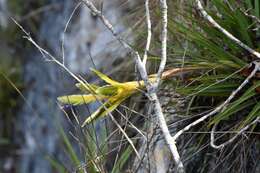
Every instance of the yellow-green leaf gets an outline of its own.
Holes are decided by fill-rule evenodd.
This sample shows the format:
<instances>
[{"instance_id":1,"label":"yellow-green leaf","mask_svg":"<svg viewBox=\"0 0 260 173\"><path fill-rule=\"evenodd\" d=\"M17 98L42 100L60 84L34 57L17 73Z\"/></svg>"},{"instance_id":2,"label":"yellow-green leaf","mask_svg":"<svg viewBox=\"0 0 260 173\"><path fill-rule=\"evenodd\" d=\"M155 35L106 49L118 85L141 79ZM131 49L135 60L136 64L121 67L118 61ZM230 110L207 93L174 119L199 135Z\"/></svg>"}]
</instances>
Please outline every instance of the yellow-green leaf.
<instances>
[{"instance_id":1,"label":"yellow-green leaf","mask_svg":"<svg viewBox=\"0 0 260 173\"><path fill-rule=\"evenodd\" d=\"M122 85L118 82L113 80L106 75L94 69L91 69L95 74L107 83L113 85Z\"/></svg>"},{"instance_id":2,"label":"yellow-green leaf","mask_svg":"<svg viewBox=\"0 0 260 173\"><path fill-rule=\"evenodd\" d=\"M98 96L97 96L89 94L90 95L71 95L58 97L58 101L64 104L78 105L87 104L91 102L97 101L95 100L98 99L103 99L106 97Z\"/></svg>"},{"instance_id":3,"label":"yellow-green leaf","mask_svg":"<svg viewBox=\"0 0 260 173\"><path fill-rule=\"evenodd\" d=\"M105 85L107 86L100 87L96 90L96 94L101 95L109 96L113 96L117 94L118 92L118 88L114 86L109 85Z\"/></svg>"},{"instance_id":4,"label":"yellow-green leaf","mask_svg":"<svg viewBox=\"0 0 260 173\"><path fill-rule=\"evenodd\" d=\"M83 83L85 84L80 83L76 83L75 86L83 92L87 93L91 93L95 92L96 89L100 87L94 84L93 84Z\"/></svg>"},{"instance_id":5,"label":"yellow-green leaf","mask_svg":"<svg viewBox=\"0 0 260 173\"><path fill-rule=\"evenodd\" d=\"M91 123L99 118L103 117L117 108L126 98L122 98L124 99L120 99L111 104L111 103L108 102L104 103L105 104L101 106L92 114L83 122L82 127L84 127L86 125Z\"/></svg>"}]
</instances>

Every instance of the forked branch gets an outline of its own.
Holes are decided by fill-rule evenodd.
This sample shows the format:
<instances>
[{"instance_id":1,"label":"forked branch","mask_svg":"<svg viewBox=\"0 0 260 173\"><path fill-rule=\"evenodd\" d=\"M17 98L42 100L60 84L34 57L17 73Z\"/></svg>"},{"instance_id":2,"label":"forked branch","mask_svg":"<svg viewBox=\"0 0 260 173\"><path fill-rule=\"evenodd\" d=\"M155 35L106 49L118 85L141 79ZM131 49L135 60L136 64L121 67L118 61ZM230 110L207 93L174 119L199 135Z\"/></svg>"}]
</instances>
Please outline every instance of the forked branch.
<instances>
[{"instance_id":1,"label":"forked branch","mask_svg":"<svg viewBox=\"0 0 260 173\"><path fill-rule=\"evenodd\" d=\"M185 172L184 169L183 163L181 162L179 154L174 140L170 134L169 130L166 123L159 100L157 96L156 91L158 88L163 71L164 71L167 59L167 0L161 0L160 2L162 17L162 32L161 34L162 38L161 49L161 60L155 83L150 83L148 77L147 72L145 66L146 60L142 62L138 52L133 49L125 40L116 33L112 25L109 20L105 18L101 11L97 10L91 1L87 0L81 0L91 11L95 15L100 18L103 23L111 32L122 45L133 53L140 75L145 84L148 93L147 93L150 99L154 105L154 110L155 114L158 118L161 129L172 154L177 168L177 172L181 173ZM148 34L147 42L148 40L147 47L149 47L150 36ZM147 10L147 1L146 3L146 13L149 13L149 10ZM149 26L149 19L150 13L147 17L148 23ZM150 29L148 25L148 30Z\"/></svg>"}]
</instances>

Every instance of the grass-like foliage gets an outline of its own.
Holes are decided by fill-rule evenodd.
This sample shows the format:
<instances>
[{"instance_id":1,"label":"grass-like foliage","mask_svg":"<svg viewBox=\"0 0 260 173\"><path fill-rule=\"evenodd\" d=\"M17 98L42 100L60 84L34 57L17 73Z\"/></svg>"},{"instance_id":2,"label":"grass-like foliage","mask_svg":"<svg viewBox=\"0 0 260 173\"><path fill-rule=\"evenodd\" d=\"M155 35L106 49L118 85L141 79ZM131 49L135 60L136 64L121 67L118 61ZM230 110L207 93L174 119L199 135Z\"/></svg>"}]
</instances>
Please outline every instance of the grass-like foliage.
<instances>
[{"instance_id":1,"label":"grass-like foliage","mask_svg":"<svg viewBox=\"0 0 260 173\"><path fill-rule=\"evenodd\" d=\"M187 108L186 114L204 113L206 107L208 112L222 104L245 81L254 69L253 62L257 60L254 56L242 48L217 29L200 15L199 11L194 6L193 1L187 1L178 11L177 8L168 8L176 10L169 10L168 37L168 67L170 70L164 72L162 76L162 80L170 79L180 73L193 71L191 73L182 75L176 80L171 80L165 85L171 85L175 88L177 92L187 97L190 102ZM62 96L58 98L59 102L63 104L68 104L76 106L93 102L100 102L101 106L83 121L82 127L90 124L100 118L109 114L128 98L144 89L144 81L119 82L114 80L96 70L91 70L107 84L102 86L85 82L76 83L76 86L83 94ZM210 0L205 6L208 14L222 27L242 42L258 52L259 48L259 38L260 34L259 29L260 23L257 19L260 15L259 0L251 0L240 1L232 0L228 1L222 0ZM228 129L234 131L239 131L254 121L260 114L260 104L258 103L260 90L260 73L258 71L247 83L220 111L216 111L205 124L207 129L214 127L219 124L223 125L218 127L224 131ZM102 172L102 163L106 162L106 156L97 152L97 140L87 141L86 146L91 149L86 153L90 154L89 158L90 168L91 172ZM111 172L120 172L131 154L132 149L129 145L120 156ZM73 152L69 152L74 161L76 166L79 164ZM200 135L203 137L195 140L202 144L206 135ZM156 75L149 75L150 82L155 81ZM226 135L220 139L225 141L229 139L231 135ZM153 40L156 48L159 44L160 40ZM253 131L256 126L250 127L249 131ZM64 140L69 151L70 145ZM151 61L151 55L147 58Z\"/></svg>"},{"instance_id":2,"label":"grass-like foliage","mask_svg":"<svg viewBox=\"0 0 260 173\"><path fill-rule=\"evenodd\" d=\"M192 97L197 102L191 103L194 107L202 104L209 106L217 105L226 99L245 79L251 72L253 67L250 67L251 62L255 60L255 58L214 27L197 12L194 12L193 6L187 6L179 12L181 19L171 18L169 30L172 35L177 35L177 39L182 40L176 45L176 40L172 40L172 49L174 53L171 60L174 64L192 67L205 67L206 69L187 77L177 89L179 93ZM207 11L209 15L213 17L218 24L244 43L255 50L259 50L259 23L248 15L259 16L259 5L257 0L255 2L248 0L241 2L232 0L227 2L222 0L211 0L207 6ZM240 91L238 95L234 98L232 102L225 107L226 109L213 117L210 122L210 125L217 124L225 120L229 120L231 117L239 114L240 119L236 124L236 129L242 128L256 118L260 113L260 106L257 100L259 99L259 79L257 73L252 80L250 80L246 87ZM185 54L185 61L183 61L183 54ZM182 41L185 40L185 45Z\"/></svg>"}]
</instances>

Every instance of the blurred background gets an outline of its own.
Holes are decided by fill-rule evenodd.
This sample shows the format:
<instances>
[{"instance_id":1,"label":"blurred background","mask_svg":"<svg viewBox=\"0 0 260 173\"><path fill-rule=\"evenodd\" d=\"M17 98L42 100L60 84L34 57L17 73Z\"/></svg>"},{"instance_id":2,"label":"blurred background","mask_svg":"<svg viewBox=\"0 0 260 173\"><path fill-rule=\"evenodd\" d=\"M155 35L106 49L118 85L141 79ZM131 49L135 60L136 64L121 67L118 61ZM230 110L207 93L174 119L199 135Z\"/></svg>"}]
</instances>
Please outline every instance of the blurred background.
<instances>
[{"instance_id":1,"label":"blurred background","mask_svg":"<svg viewBox=\"0 0 260 173\"><path fill-rule=\"evenodd\" d=\"M118 81L138 80L134 64L130 55L114 38L98 19L78 0L0 0L0 173L45 173L88 172L95 173L106 172L119 173L124 172L155 173L174 172L174 165L147 98L144 94L138 94L124 101L113 114L118 123L117 127L109 118L104 118L84 128L80 126L87 116L99 107L97 103L79 106L59 105L56 97L79 93L75 86L76 80L62 68L42 55L29 41L24 38L25 34L11 18L21 25L40 46L66 65L70 71L92 83L102 82L89 69L95 68ZM173 0L168 2L169 9L167 70L179 67L196 67L200 70L190 74L181 75L163 82L158 93L169 129L173 134L218 105L245 80L244 74L234 75L252 61L252 55L228 39L203 19L197 10L195 1L185 0ZM178 142L178 148L187 172L249 172L260 172L259 159L259 126L255 125L247 134L241 136L235 141L222 150L215 150L210 145L210 131L213 125L218 125L218 142L229 140L234 131L242 127L260 114L259 93L252 90L254 97L244 99L242 93L227 108L226 112L222 112L183 135ZM232 1L220 0L203 1L203 5L218 22L238 38L259 51L259 23L260 9L259 0ZM145 18L144 1L132 0L93 0L95 5L111 22L117 32L142 54L144 49L147 34ZM147 66L150 74L156 73L160 58L161 25L159 0L150 0L152 27L152 44L148 54L149 62ZM138 158L126 138L118 127L123 129L133 142L143 159ZM260 84L253 82L244 89L246 93L253 86Z\"/></svg>"},{"instance_id":2,"label":"blurred background","mask_svg":"<svg viewBox=\"0 0 260 173\"><path fill-rule=\"evenodd\" d=\"M127 55L124 49L118 45L112 36L95 17L82 4L78 4L79 1L63 0L0 0L0 172L9 173L36 173L59 172L63 169L57 162L57 160L61 161L69 170L73 172L73 161L77 163L77 159L71 160L66 155L74 153L69 151L70 144L66 143L66 137L62 136L64 128L67 134L74 127L61 110L57 102L57 96L73 93L75 89L73 85L75 82L72 77L54 63L46 61L42 55L33 45L23 38L24 34L18 26L9 17L13 17L32 37L37 43L60 60L64 54L65 63L72 72L84 76L87 80L92 81L96 79L89 77L89 68L94 67L100 69L105 66L104 70L108 75L119 69L122 62L133 63L123 58ZM100 0L96 0L95 5L99 8L103 7L103 12L112 22L119 33L124 33L129 38L131 38L131 30L126 29L129 24L123 20L137 5L134 1L108 0L102 4ZM78 145L75 139L71 145Z\"/></svg>"}]
</instances>

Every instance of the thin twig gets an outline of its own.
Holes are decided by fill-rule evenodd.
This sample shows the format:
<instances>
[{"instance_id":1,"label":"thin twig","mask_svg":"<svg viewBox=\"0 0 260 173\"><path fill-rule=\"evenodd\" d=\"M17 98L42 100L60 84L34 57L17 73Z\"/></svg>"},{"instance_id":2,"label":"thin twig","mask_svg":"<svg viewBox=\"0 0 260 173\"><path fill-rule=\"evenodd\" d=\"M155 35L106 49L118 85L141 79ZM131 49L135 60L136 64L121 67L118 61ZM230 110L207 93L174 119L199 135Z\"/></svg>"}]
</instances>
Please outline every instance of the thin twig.
<instances>
[{"instance_id":1,"label":"thin twig","mask_svg":"<svg viewBox=\"0 0 260 173\"><path fill-rule=\"evenodd\" d=\"M62 49L62 63L65 64L65 50L64 46L65 40L66 32L71 20L75 13L82 3L80 1L75 7L72 12L67 22L63 31L62 37L62 41L61 45Z\"/></svg>"},{"instance_id":2,"label":"thin twig","mask_svg":"<svg viewBox=\"0 0 260 173\"><path fill-rule=\"evenodd\" d=\"M241 8L241 10L244 14L245 15L250 18L254 20L259 24L260 24L260 19L259 18L255 16L250 14L247 12L249 10L245 11L244 12Z\"/></svg>"},{"instance_id":3,"label":"thin twig","mask_svg":"<svg viewBox=\"0 0 260 173\"><path fill-rule=\"evenodd\" d=\"M250 53L254 55L258 58L260 58L260 53L254 50L247 45L242 42L226 30L222 27L209 15L208 14L204 8L203 7L200 0L195 0L197 4L198 9L206 20L208 20L208 22L210 22L213 26L219 30L230 39L236 43L240 46L245 49Z\"/></svg>"},{"instance_id":4,"label":"thin twig","mask_svg":"<svg viewBox=\"0 0 260 173\"><path fill-rule=\"evenodd\" d=\"M147 94L149 94L154 105L154 111L159 121L159 124L167 144L169 147L174 159L176 166L176 171L180 173L184 173L185 171L184 166L180 158L176 144L175 140L174 139L171 135L168 128L165 118L163 114L162 108L157 95L156 96L156 91L158 88L162 75L163 72L165 68L167 60L167 27L168 23L167 18L167 1L165 0L161 0L160 3L162 19L162 30L161 35L162 39L161 44L161 60L158 72L157 71L156 81L152 89L155 89L149 93Z\"/></svg>"},{"instance_id":5,"label":"thin twig","mask_svg":"<svg viewBox=\"0 0 260 173\"><path fill-rule=\"evenodd\" d=\"M215 131L217 124L213 126L211 133L211 139L210 144L213 148L217 149L221 149L227 145L231 143L240 135L242 135L242 133L243 133L249 128L253 125L259 123L260 117L257 117L255 120L243 128L238 132L237 133L237 134L227 141L219 145L216 145L214 141L215 141L215 136L214 138Z\"/></svg>"},{"instance_id":6,"label":"thin twig","mask_svg":"<svg viewBox=\"0 0 260 173\"><path fill-rule=\"evenodd\" d=\"M254 69L251 73L242 83L237 89L233 91L229 97L220 105L214 109L214 110L207 114L197 120L186 126L186 127L179 131L173 136L174 140L177 140L180 135L187 131L192 127L202 122L208 118L209 117L221 111L236 95L249 81L256 73L259 70L260 64L257 62L252 63L255 65Z\"/></svg>"},{"instance_id":7,"label":"thin twig","mask_svg":"<svg viewBox=\"0 0 260 173\"><path fill-rule=\"evenodd\" d=\"M87 81L84 81L82 80L67 68L63 63L59 61L50 53L44 49L35 42L30 35L16 20L12 18L12 19L15 23L15 24L27 35L23 37L26 39L34 45L41 53L45 58L45 60L53 62L60 66L62 68L70 74L75 80L81 84L83 85L81 86L87 87L86 85ZM130 138L127 135L123 130L122 132L122 128L119 128L121 131L125 136L131 146L135 152L138 158L140 158L139 154ZM108 111L107 107L104 106L104 108L108 113L108 114L111 118L113 121L113 116L111 112L109 111ZM102 100L96 99L100 104L105 105L100 101ZM49 58L47 60L45 56L46 54ZM87 88L85 89L89 89L91 88Z\"/></svg>"},{"instance_id":8,"label":"thin twig","mask_svg":"<svg viewBox=\"0 0 260 173\"><path fill-rule=\"evenodd\" d=\"M126 138L129 143L132 147L138 158L141 159L141 158L138 152L135 147L133 142L132 141L128 136L125 131L124 131L120 125L116 120L112 114L110 112L109 115L111 119L116 125Z\"/></svg>"},{"instance_id":9,"label":"thin twig","mask_svg":"<svg viewBox=\"0 0 260 173\"><path fill-rule=\"evenodd\" d=\"M167 29L168 21L167 12L168 14L167 6L167 2L166 0L162 0L160 1L162 20L162 28L161 35L162 39L161 44L161 60L158 72L157 73L157 77L156 82L155 84L158 89L158 87L163 71L164 71L167 60Z\"/></svg>"},{"instance_id":10,"label":"thin twig","mask_svg":"<svg viewBox=\"0 0 260 173\"><path fill-rule=\"evenodd\" d=\"M145 3L146 16L147 28L147 37L146 46L143 58L143 63L145 67L147 60L147 54L150 48L151 40L152 33L151 28L151 20L150 15L149 4L149 0L146 0Z\"/></svg>"},{"instance_id":11,"label":"thin twig","mask_svg":"<svg viewBox=\"0 0 260 173\"><path fill-rule=\"evenodd\" d=\"M133 54L140 74L142 78L143 79L145 84L150 87L151 85L148 79L147 71L146 70L143 63L142 62L139 53L132 48L119 34L118 35L110 21L104 16L102 12L97 9L91 1L87 0L81 0L89 9L92 13L94 15L95 15L100 18L100 19L106 27L112 34L124 47L125 48Z\"/></svg>"},{"instance_id":12,"label":"thin twig","mask_svg":"<svg viewBox=\"0 0 260 173\"><path fill-rule=\"evenodd\" d=\"M140 130L130 121L128 119L124 114L117 109L116 110L126 121L126 125L129 124L131 128L135 129L145 140L146 138L142 131Z\"/></svg>"}]
</instances>

